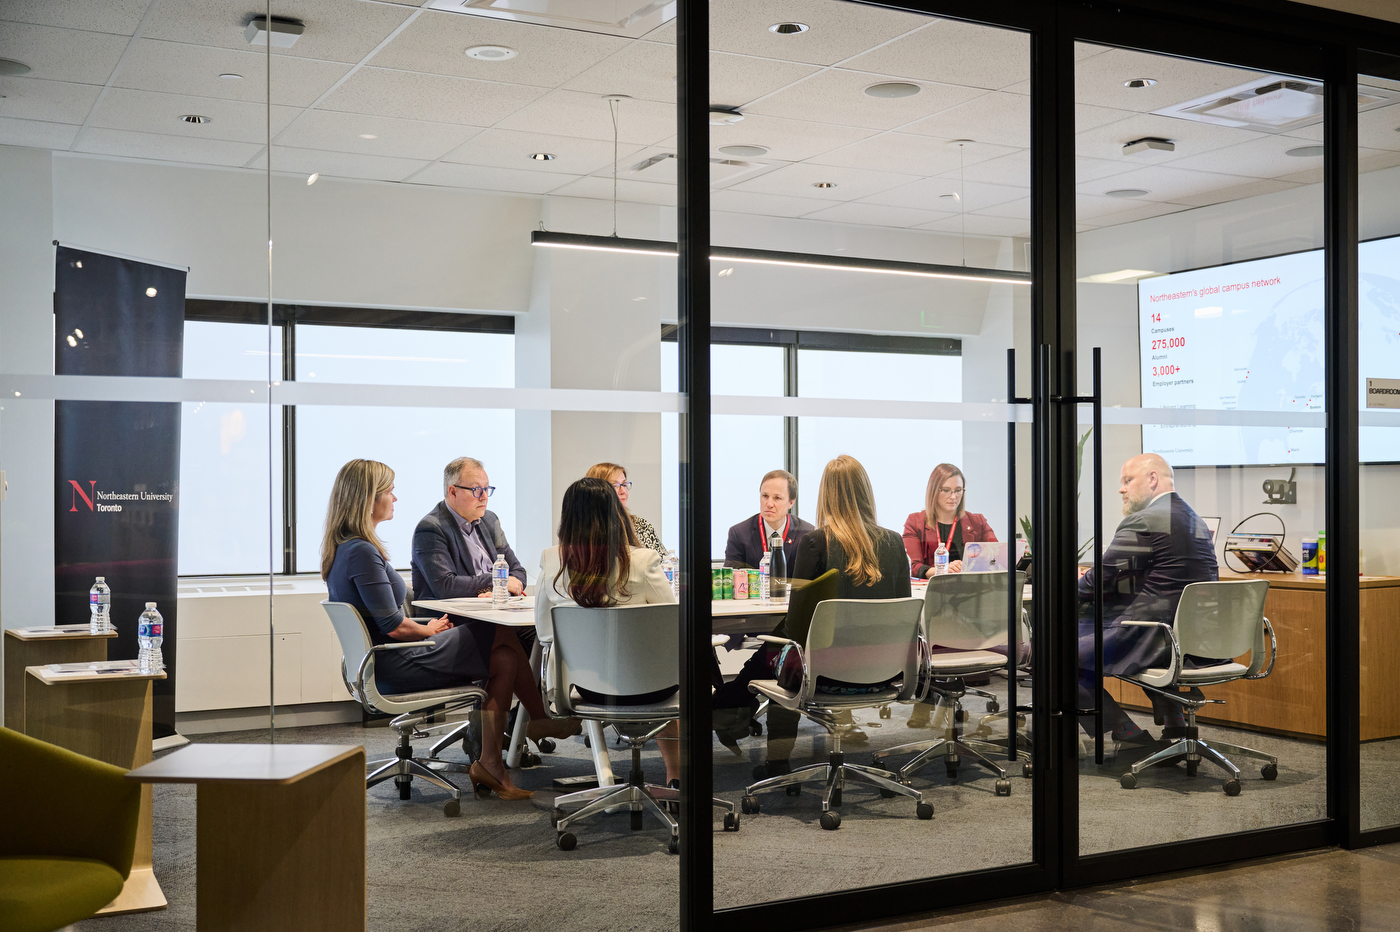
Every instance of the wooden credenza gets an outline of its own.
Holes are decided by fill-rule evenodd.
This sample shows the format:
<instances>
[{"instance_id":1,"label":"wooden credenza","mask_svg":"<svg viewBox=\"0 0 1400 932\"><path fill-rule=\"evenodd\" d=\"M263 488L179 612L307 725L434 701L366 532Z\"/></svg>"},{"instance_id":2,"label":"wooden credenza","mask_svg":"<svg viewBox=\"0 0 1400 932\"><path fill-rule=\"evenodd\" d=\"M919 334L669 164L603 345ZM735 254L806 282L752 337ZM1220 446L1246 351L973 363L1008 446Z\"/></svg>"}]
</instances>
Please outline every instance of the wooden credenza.
<instances>
[{"instance_id":1,"label":"wooden credenza","mask_svg":"<svg viewBox=\"0 0 1400 932\"><path fill-rule=\"evenodd\" d=\"M1205 707L1198 715L1198 720L1323 739L1326 734L1326 642L1325 577L1305 577L1298 574L1221 574L1220 579L1263 579L1270 583L1264 612L1273 627L1278 645L1278 658L1271 676L1261 680L1244 680L1202 689L1207 698L1224 699L1227 704ZM1400 577L1361 577L1360 620L1336 619L1333 624L1360 624L1361 739L1365 741L1400 736L1400 581ZM1150 708L1141 690L1116 679L1106 679L1106 691L1128 708Z\"/></svg>"}]
</instances>

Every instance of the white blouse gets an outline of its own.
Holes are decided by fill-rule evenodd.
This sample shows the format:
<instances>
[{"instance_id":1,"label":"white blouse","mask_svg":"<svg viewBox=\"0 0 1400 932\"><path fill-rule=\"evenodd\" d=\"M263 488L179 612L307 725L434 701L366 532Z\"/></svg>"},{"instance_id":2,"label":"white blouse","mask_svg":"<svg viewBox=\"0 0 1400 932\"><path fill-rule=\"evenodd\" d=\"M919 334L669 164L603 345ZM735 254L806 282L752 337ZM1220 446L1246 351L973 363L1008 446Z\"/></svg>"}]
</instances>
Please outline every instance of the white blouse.
<instances>
[{"instance_id":1,"label":"white blouse","mask_svg":"<svg viewBox=\"0 0 1400 932\"><path fill-rule=\"evenodd\" d=\"M629 573L626 586L627 595L617 593L615 583L609 585L609 595L618 605L635 604L675 603L677 600L661 568L661 556L654 550L643 548L631 548ZM568 593L568 571L564 571L556 583L555 576L561 572L558 546L546 549L541 556L540 574L537 578L535 598L536 629L544 633L553 629L550 623L550 611L555 606L576 604Z\"/></svg>"}]
</instances>

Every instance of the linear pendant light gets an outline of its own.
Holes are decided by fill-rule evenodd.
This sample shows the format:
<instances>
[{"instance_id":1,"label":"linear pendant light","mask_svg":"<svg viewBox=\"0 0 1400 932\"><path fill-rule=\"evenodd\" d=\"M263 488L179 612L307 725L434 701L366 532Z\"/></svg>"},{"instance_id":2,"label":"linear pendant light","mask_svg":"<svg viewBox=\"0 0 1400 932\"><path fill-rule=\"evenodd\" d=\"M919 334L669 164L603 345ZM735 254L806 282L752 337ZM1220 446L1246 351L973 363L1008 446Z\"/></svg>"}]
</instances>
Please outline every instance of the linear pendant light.
<instances>
[{"instance_id":1,"label":"linear pendant light","mask_svg":"<svg viewBox=\"0 0 1400 932\"><path fill-rule=\"evenodd\" d=\"M713 246L710 252L711 261L724 261L856 271L985 282L1029 285L1031 274L1023 272L915 262L731 247ZM614 236L562 233L542 230L531 232L531 246L576 249L678 257L677 243Z\"/></svg>"}]
</instances>

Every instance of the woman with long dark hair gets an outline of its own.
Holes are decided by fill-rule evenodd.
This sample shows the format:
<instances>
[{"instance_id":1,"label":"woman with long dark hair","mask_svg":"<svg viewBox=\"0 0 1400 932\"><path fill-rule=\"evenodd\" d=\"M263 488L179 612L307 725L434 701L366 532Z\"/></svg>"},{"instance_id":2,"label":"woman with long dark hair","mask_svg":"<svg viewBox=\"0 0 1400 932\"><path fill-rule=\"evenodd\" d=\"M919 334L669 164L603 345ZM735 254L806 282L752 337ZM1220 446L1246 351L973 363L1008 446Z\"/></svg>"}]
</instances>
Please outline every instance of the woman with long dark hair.
<instances>
[{"instance_id":1,"label":"woman with long dark hair","mask_svg":"<svg viewBox=\"0 0 1400 932\"><path fill-rule=\"evenodd\" d=\"M600 607L643 603L674 603L676 599L661 569L660 555L654 550L638 546L628 517L612 485L606 479L586 477L570 484L563 497L558 535L559 545L543 551L535 602L537 620L547 616L553 607L561 605ZM673 722L657 736L668 782L678 786L679 770L678 725ZM667 695L644 697L648 701L662 701ZM606 701L606 697L584 696L588 701Z\"/></svg>"}]
</instances>

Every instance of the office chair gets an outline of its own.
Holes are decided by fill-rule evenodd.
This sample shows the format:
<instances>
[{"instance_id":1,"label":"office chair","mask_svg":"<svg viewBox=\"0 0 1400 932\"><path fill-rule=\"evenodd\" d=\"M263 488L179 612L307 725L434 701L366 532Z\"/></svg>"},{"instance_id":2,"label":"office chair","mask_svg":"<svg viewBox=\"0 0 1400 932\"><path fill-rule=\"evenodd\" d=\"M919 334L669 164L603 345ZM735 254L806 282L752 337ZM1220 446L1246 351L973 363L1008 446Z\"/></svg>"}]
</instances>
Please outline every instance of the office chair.
<instances>
[{"instance_id":1,"label":"office chair","mask_svg":"<svg viewBox=\"0 0 1400 932\"><path fill-rule=\"evenodd\" d=\"M967 714L961 705L964 694L987 695L965 687L964 678L985 675L1008 666L1007 645L1007 572L993 572L947 574L930 578L925 597L923 620L926 642L955 650L927 654L920 702L935 694L941 718L951 719L947 736L929 741L917 742L875 752L872 761L881 767L890 755L917 752L897 773L903 783L937 756L943 758L948 779L956 779L964 757L996 773L995 795L1010 796L1011 784L1007 770L993 759L1007 750L983 739L990 733L990 720L1017 714L1017 710L995 711L982 719L974 737L963 734ZM1028 752L1018 749L1023 777L1031 775ZM1023 613L1020 621L1022 650L1029 640ZM1024 573L1017 573L1017 592L1024 584Z\"/></svg>"},{"instance_id":2,"label":"office chair","mask_svg":"<svg viewBox=\"0 0 1400 932\"><path fill-rule=\"evenodd\" d=\"M746 814L761 811L756 793L816 780L824 782L820 821L822 828L832 830L840 827L843 784L849 778L875 786L886 799L899 795L914 797L918 819L932 819L933 807L921 793L896 781L886 771L846 762L841 746L842 734L853 726L837 721L843 712L911 699L916 689L919 664L919 618L921 603L916 597L880 600L831 599L820 602L813 613L804 648L791 640L771 635L761 636L768 643L791 646L798 651L803 670L802 681L793 691L779 686L776 680L753 680L749 689L785 709L795 711L825 728L830 738L827 761L762 780L746 788L741 807ZM850 689L852 685L870 692L832 692L828 689Z\"/></svg>"},{"instance_id":3,"label":"office chair","mask_svg":"<svg viewBox=\"0 0 1400 932\"><path fill-rule=\"evenodd\" d=\"M141 784L125 778L126 770L29 737L8 728L0 728L0 810L0 923L0 928L17 932L50 932L87 918L113 901L121 892L132 866L141 802Z\"/></svg>"},{"instance_id":4,"label":"office chair","mask_svg":"<svg viewBox=\"0 0 1400 932\"><path fill-rule=\"evenodd\" d=\"M543 648L542 700L552 718L578 717L612 725L627 739L631 752L631 768L627 784L603 786L557 797L552 817L559 849L567 851L577 846L576 836L568 830L573 822L615 807L628 807L632 830L641 830L644 812L652 813L670 828L670 853L679 852L679 825L660 803L679 800L679 789L645 783L641 768L641 748L679 715L679 621L676 603L627 605L601 608L555 606L536 631ZM725 810L724 830L737 831L741 822L732 803L714 797L712 805ZM582 689L611 698L605 703L587 701L578 690ZM581 803L581 808L567 814L564 807Z\"/></svg>"},{"instance_id":5,"label":"office chair","mask_svg":"<svg viewBox=\"0 0 1400 932\"><path fill-rule=\"evenodd\" d=\"M468 683L455 688L386 695L381 694L375 681L374 658L379 652L396 649L433 646L433 640L373 644L366 624L354 606L347 603L323 600L321 604L329 617L342 647L342 676L348 691L368 712L395 715L389 726L398 737L395 757L369 762L366 789L391 778L395 780L401 801L411 798L411 781L417 777L448 791L452 797L444 806L444 815L460 816L460 790L438 771L466 772L467 767L459 763L440 760L431 754L425 758L414 757L411 742L414 737L427 737L433 730L448 729L448 735L434 745L434 751L464 738L470 723L466 721L430 723L434 714L465 710L478 711L485 698L485 689Z\"/></svg>"},{"instance_id":6,"label":"office chair","mask_svg":"<svg viewBox=\"0 0 1400 932\"><path fill-rule=\"evenodd\" d=\"M1278 650L1273 630L1263 611L1269 583L1262 580L1193 583L1184 588L1173 623L1127 620L1120 624L1158 627L1165 633L1171 648L1170 666L1116 677L1184 707L1186 726L1170 745L1133 764L1119 779L1123 788L1135 789L1140 771L1161 762L1185 756L1188 776L1196 776L1202 758L1211 761L1231 775L1222 788L1229 797L1240 795L1239 769L1225 753L1266 761L1260 772L1263 780L1277 779L1277 758L1256 750L1213 740L1208 743L1200 739L1195 717L1201 706L1224 703L1224 699L1205 699L1198 688L1243 679L1263 679L1272 672ZM1232 660L1208 667L1186 668L1184 657L1235 658L1250 653L1249 667ZM1187 694L1176 691L1185 686Z\"/></svg>"}]
</instances>

